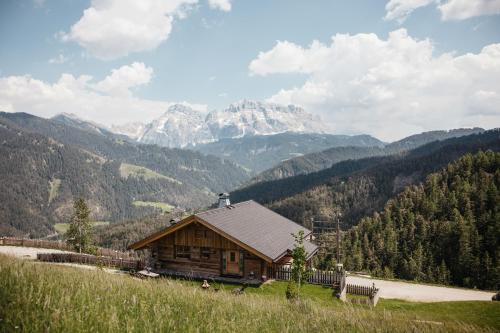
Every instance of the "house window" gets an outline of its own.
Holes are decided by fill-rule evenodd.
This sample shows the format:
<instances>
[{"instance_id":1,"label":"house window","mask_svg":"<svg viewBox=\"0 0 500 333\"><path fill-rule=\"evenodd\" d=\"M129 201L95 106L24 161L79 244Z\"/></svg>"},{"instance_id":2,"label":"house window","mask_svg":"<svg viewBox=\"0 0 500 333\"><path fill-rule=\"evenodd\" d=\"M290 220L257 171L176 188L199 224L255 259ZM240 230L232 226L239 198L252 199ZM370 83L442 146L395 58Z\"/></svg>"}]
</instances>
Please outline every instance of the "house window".
<instances>
[{"instance_id":1,"label":"house window","mask_svg":"<svg viewBox=\"0 0 500 333\"><path fill-rule=\"evenodd\" d=\"M201 259L207 260L211 259L210 258L211 251L210 248L206 247L201 247L200 251L200 255Z\"/></svg>"},{"instance_id":2,"label":"house window","mask_svg":"<svg viewBox=\"0 0 500 333\"><path fill-rule=\"evenodd\" d=\"M190 259L191 255L191 248L188 246L177 246L175 247L176 253L176 258L185 258Z\"/></svg>"},{"instance_id":3,"label":"house window","mask_svg":"<svg viewBox=\"0 0 500 333\"><path fill-rule=\"evenodd\" d=\"M231 251L230 254L230 262L233 262L234 263L236 259L235 258L235 254L236 256L235 252Z\"/></svg>"}]
</instances>

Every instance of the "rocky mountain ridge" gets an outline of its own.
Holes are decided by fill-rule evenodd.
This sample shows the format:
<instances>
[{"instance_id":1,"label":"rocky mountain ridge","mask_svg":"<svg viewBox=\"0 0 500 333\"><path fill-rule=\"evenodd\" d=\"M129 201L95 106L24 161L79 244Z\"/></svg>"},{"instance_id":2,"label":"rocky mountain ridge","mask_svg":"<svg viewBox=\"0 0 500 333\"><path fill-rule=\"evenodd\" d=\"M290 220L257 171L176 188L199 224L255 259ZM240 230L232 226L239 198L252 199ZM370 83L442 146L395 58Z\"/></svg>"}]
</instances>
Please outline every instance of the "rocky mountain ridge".
<instances>
[{"instance_id":1,"label":"rocky mountain ridge","mask_svg":"<svg viewBox=\"0 0 500 333\"><path fill-rule=\"evenodd\" d=\"M216 142L222 139L231 139L252 136L273 135L287 132L298 133L312 133L325 134L331 132L331 128L318 117L307 112L298 106L291 105L285 106L271 103L243 100L229 105L225 110L214 110L206 114L182 104L171 105L164 114L146 125L142 125L138 123L112 127L111 130L117 133L127 135L141 143L154 144L174 148L192 147L201 144Z\"/></svg>"}]
</instances>

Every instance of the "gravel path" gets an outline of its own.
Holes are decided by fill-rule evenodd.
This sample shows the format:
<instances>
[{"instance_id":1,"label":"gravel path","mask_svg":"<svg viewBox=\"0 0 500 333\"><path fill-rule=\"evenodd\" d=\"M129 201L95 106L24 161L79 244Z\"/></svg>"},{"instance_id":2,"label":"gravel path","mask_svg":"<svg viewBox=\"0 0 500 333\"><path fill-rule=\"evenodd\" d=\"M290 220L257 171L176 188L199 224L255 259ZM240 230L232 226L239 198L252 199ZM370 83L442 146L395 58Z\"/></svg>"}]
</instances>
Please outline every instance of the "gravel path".
<instances>
[{"instance_id":1,"label":"gravel path","mask_svg":"<svg viewBox=\"0 0 500 333\"><path fill-rule=\"evenodd\" d=\"M37 253L71 253L68 251L53 249L34 248L30 247L10 246L0 246L0 253L14 256L19 258L35 260L37 256Z\"/></svg>"},{"instance_id":2,"label":"gravel path","mask_svg":"<svg viewBox=\"0 0 500 333\"><path fill-rule=\"evenodd\" d=\"M494 293L469 289L453 288L402 282L398 281L392 281L373 279L368 277L354 276L347 276L347 283L367 286L371 286L374 282L376 287L380 289L379 293L381 298L390 299L399 299L411 301L426 302L455 301L470 301L475 300L490 301Z\"/></svg>"},{"instance_id":3,"label":"gravel path","mask_svg":"<svg viewBox=\"0 0 500 333\"><path fill-rule=\"evenodd\" d=\"M18 258L29 260L35 260L37 257L37 253L71 253L70 251L66 251L54 249L48 249L27 247L11 246L0 246L0 254L4 254L14 256ZM80 268L94 270L98 269L98 267L90 265L79 264L75 263L49 263L56 265L68 266ZM103 270L109 273L120 274L124 274L124 272L117 269L111 268L103 268Z\"/></svg>"}]
</instances>

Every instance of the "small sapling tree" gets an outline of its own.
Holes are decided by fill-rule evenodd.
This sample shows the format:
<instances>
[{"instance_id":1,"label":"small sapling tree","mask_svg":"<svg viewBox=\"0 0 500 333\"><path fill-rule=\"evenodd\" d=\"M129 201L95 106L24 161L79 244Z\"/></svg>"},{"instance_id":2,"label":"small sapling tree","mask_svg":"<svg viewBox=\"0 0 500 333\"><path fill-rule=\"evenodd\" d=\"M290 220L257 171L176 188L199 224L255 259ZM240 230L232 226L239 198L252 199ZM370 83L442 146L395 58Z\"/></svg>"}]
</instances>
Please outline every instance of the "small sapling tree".
<instances>
[{"instance_id":1,"label":"small sapling tree","mask_svg":"<svg viewBox=\"0 0 500 333\"><path fill-rule=\"evenodd\" d=\"M90 210L84 200L81 198L74 201L74 211L70 223L69 228L66 234L67 243L74 247L74 249L80 253L92 251L92 243L91 232L92 226L89 218L90 214Z\"/></svg>"},{"instance_id":2,"label":"small sapling tree","mask_svg":"<svg viewBox=\"0 0 500 333\"><path fill-rule=\"evenodd\" d=\"M304 245L304 233L301 229L297 234L292 234L295 240L294 248L292 252L292 256L293 260L291 268L291 274L292 278L288 284L286 292L286 297L289 299L298 299L300 295L300 289L302 284L307 280L309 272L307 271L306 262L306 258L307 254Z\"/></svg>"}]
</instances>

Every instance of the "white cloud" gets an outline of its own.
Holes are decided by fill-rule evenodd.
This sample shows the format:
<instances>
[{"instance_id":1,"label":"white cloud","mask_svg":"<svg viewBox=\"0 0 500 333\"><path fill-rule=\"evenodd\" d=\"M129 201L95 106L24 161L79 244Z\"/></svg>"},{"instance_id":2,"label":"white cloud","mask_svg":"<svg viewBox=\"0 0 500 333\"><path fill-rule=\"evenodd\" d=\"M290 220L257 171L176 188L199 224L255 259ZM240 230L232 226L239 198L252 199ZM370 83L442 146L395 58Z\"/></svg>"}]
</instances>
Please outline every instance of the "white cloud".
<instances>
[{"instance_id":1,"label":"white cloud","mask_svg":"<svg viewBox=\"0 0 500 333\"><path fill-rule=\"evenodd\" d=\"M490 15L500 14L500 0L449 0L449 1L441 3L438 7L441 12L442 20L448 21L449 20L462 20L477 16Z\"/></svg>"},{"instance_id":2,"label":"white cloud","mask_svg":"<svg viewBox=\"0 0 500 333\"><path fill-rule=\"evenodd\" d=\"M70 59L63 54L59 54L59 55L48 60L49 64L61 64L65 63Z\"/></svg>"},{"instance_id":3,"label":"white cloud","mask_svg":"<svg viewBox=\"0 0 500 333\"><path fill-rule=\"evenodd\" d=\"M328 48L317 41L313 41L309 48L305 49L293 43L286 41L277 41L276 46L271 50L267 52L260 52L257 58L250 63L249 67L251 75L261 75L265 76L276 72L287 73L297 72L300 73L310 73L316 69L320 62L324 61L324 57L328 55Z\"/></svg>"},{"instance_id":4,"label":"white cloud","mask_svg":"<svg viewBox=\"0 0 500 333\"><path fill-rule=\"evenodd\" d=\"M280 91L268 99L273 102L285 104L297 104L330 120L338 133L369 133L385 140L397 139L412 133L436 129L478 126L489 128L500 125L500 44L489 45L476 54L457 55L448 53L437 56L433 54L433 46L430 40L418 40L408 36L406 30L400 29L390 33L386 41L373 34L338 34L333 36L330 46L314 41L307 49L289 42L277 42L274 48L266 52L261 52L249 65L250 74L263 76L278 73L306 73L308 77L302 86Z\"/></svg>"},{"instance_id":5,"label":"white cloud","mask_svg":"<svg viewBox=\"0 0 500 333\"><path fill-rule=\"evenodd\" d=\"M385 10L386 8L386 15L383 19L390 20L396 20L401 24L408 16L412 12L417 8L426 6L432 3L436 2L436 0L390 0L386 5Z\"/></svg>"},{"instance_id":6,"label":"white cloud","mask_svg":"<svg viewBox=\"0 0 500 333\"><path fill-rule=\"evenodd\" d=\"M500 14L500 0L443 0L390 0L386 5L386 15L383 19L390 20L396 20L401 24L415 9L433 4L436 4L441 14L441 19L444 21L455 20L462 20L477 16L492 15Z\"/></svg>"},{"instance_id":7,"label":"white cloud","mask_svg":"<svg viewBox=\"0 0 500 333\"><path fill-rule=\"evenodd\" d=\"M228 12L231 10L231 0L208 0L209 4L209 6L213 9L218 9L223 11Z\"/></svg>"},{"instance_id":8,"label":"white cloud","mask_svg":"<svg viewBox=\"0 0 500 333\"><path fill-rule=\"evenodd\" d=\"M91 76L83 75L76 77L70 74L62 74L58 81L54 83L49 83L33 78L29 75L0 77L0 111L15 112L25 112L44 117L49 117L62 112L71 112L82 118L102 123L108 125L138 121L143 122L151 120L166 111L172 103L167 101L145 99L135 96L132 89L149 83L153 74L153 69L141 63L134 63L115 70L103 80L95 82ZM206 105L183 103L191 106L196 110L206 112Z\"/></svg>"},{"instance_id":9,"label":"white cloud","mask_svg":"<svg viewBox=\"0 0 500 333\"><path fill-rule=\"evenodd\" d=\"M166 1L158 0L92 0L91 6L85 10L80 20L73 25L68 33L62 33L62 41L74 41L84 48L92 55L98 58L106 60L122 57L134 52L139 52L153 50L167 39L172 29L172 25L175 18L181 18L185 16L185 11L192 5L196 4L198 0L170 0Z\"/></svg>"},{"instance_id":10,"label":"white cloud","mask_svg":"<svg viewBox=\"0 0 500 333\"><path fill-rule=\"evenodd\" d=\"M131 96L131 88L149 83L153 74L153 69L147 66L143 63L134 62L133 64L123 66L118 69L113 69L111 74L94 86L96 90L107 93L111 95L126 95Z\"/></svg>"}]
</instances>

